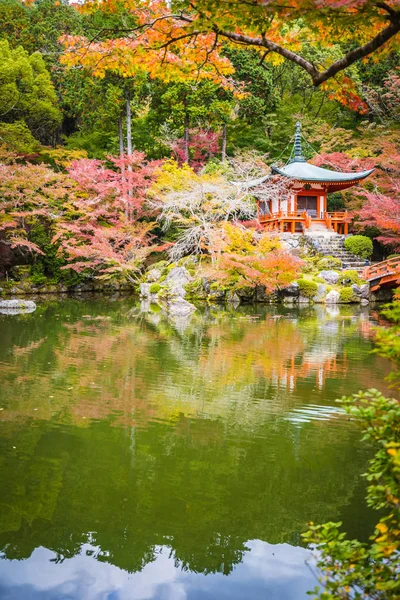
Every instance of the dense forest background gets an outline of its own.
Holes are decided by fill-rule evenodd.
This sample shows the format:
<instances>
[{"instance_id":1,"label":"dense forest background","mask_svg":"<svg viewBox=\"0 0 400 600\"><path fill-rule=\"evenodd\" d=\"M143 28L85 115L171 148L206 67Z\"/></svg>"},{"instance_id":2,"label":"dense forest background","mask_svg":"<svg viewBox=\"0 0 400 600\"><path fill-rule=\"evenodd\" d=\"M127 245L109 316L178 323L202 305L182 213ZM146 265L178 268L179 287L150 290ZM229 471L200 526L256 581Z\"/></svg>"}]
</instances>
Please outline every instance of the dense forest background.
<instances>
[{"instance_id":1,"label":"dense forest background","mask_svg":"<svg viewBox=\"0 0 400 600\"><path fill-rule=\"evenodd\" d=\"M132 246L122 258L121 248L126 248L127 240L136 239L136 248L174 242L174 231L165 237L158 226L148 226L155 213L142 210L148 188L155 180L162 161L174 159L178 167L188 163L192 169L189 179L200 173L222 173L226 158L252 153L260 159L256 173L276 161L286 161L290 156L295 123L300 118L303 127L305 156L318 164L343 170L377 167L361 191L330 195L329 210L348 208L354 212L359 229L379 239L389 254L399 248L400 224L392 219L398 208L400 89L400 55L395 46L377 57L372 55L349 66L331 85L315 86L305 69L275 54L267 61L256 48L225 43L220 51L234 66L227 86L208 77L162 77L149 70L114 69L110 58L106 69L88 67L81 53L80 60L68 61L68 39L83 35L90 44L105 36L116 49L122 32L134 29L138 21L125 2L105 2L86 10L61 0L37 0L23 3L19 0L2 0L0 7L0 131L2 193L0 270L5 272L18 262L32 262L39 276L61 277L59 269L68 261L78 265L74 272L82 271L82 260L92 269L99 256L112 252L111 263L121 270L132 257ZM302 54L315 64L322 64L352 46L346 39L342 49L338 43L307 45ZM103 214L83 214L82 197L103 205ZM125 199L123 227L117 217L115 190ZM100 229L104 224L118 228L118 243L108 234L99 241ZM99 243L96 256L82 249L89 240L92 247ZM142 253L135 258L135 270L143 259ZM124 62L123 49L117 60Z\"/></svg>"}]
</instances>

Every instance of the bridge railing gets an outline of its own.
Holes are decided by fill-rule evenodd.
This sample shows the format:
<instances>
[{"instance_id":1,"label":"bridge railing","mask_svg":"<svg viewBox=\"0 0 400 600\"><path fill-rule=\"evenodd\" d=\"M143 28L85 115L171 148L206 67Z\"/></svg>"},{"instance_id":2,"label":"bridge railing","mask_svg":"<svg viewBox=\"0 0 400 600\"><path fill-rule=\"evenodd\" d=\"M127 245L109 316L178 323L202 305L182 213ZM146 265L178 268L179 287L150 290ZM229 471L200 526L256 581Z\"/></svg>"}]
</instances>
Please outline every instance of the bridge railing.
<instances>
[{"instance_id":1,"label":"bridge railing","mask_svg":"<svg viewBox=\"0 0 400 600\"><path fill-rule=\"evenodd\" d=\"M370 281L385 276L398 273L400 278L400 257L395 257L365 268L363 274L364 279Z\"/></svg>"}]
</instances>

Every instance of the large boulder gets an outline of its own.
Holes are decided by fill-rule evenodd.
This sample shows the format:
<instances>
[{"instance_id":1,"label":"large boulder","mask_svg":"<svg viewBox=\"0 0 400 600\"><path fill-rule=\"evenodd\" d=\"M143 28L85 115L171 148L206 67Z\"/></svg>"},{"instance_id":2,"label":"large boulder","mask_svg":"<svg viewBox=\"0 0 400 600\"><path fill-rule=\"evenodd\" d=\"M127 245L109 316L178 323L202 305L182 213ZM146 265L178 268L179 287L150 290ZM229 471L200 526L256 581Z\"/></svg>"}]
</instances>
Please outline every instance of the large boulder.
<instances>
[{"instance_id":1,"label":"large boulder","mask_svg":"<svg viewBox=\"0 0 400 600\"><path fill-rule=\"evenodd\" d=\"M160 269L156 268L152 268L147 274L147 281L151 283L157 282L161 278L162 274Z\"/></svg>"},{"instance_id":2,"label":"large boulder","mask_svg":"<svg viewBox=\"0 0 400 600\"><path fill-rule=\"evenodd\" d=\"M339 303L340 297L340 293L336 290L332 290L326 295L325 302L328 304L335 304Z\"/></svg>"},{"instance_id":3,"label":"large boulder","mask_svg":"<svg viewBox=\"0 0 400 600\"><path fill-rule=\"evenodd\" d=\"M301 304L310 304L312 300L308 297L300 295L297 300L298 303Z\"/></svg>"},{"instance_id":4,"label":"large boulder","mask_svg":"<svg viewBox=\"0 0 400 600\"><path fill-rule=\"evenodd\" d=\"M300 295L300 291L299 284L296 282L292 282L291 284L282 290L282 293L283 297L297 297Z\"/></svg>"},{"instance_id":5,"label":"large boulder","mask_svg":"<svg viewBox=\"0 0 400 600\"><path fill-rule=\"evenodd\" d=\"M35 302L28 300L10 299L12 300L0 300L0 313L5 314L17 314L34 312L36 310L36 306Z\"/></svg>"},{"instance_id":6,"label":"large boulder","mask_svg":"<svg viewBox=\"0 0 400 600\"><path fill-rule=\"evenodd\" d=\"M325 285L323 284L318 284L317 291L317 292L313 298L313 301L317 303L318 303L322 302L325 298L327 293L327 289Z\"/></svg>"},{"instance_id":7,"label":"large boulder","mask_svg":"<svg viewBox=\"0 0 400 600\"><path fill-rule=\"evenodd\" d=\"M192 277L186 268L181 266L177 266L172 268L169 272L164 282L164 283L169 289L172 295L179 297L185 297L186 291L183 287L194 279Z\"/></svg>"},{"instance_id":8,"label":"large boulder","mask_svg":"<svg viewBox=\"0 0 400 600\"><path fill-rule=\"evenodd\" d=\"M209 290L208 295L207 297L209 301L214 302L224 302L225 300L226 294L226 290L218 288L212 287Z\"/></svg>"},{"instance_id":9,"label":"large boulder","mask_svg":"<svg viewBox=\"0 0 400 600\"><path fill-rule=\"evenodd\" d=\"M329 284L333 285L337 283L339 280L340 275L336 271L330 270L322 270L319 275Z\"/></svg>"},{"instance_id":10,"label":"large boulder","mask_svg":"<svg viewBox=\"0 0 400 600\"><path fill-rule=\"evenodd\" d=\"M150 296L150 290L151 284L149 283L141 283L140 286L140 296L143 298L149 298Z\"/></svg>"},{"instance_id":11,"label":"large boulder","mask_svg":"<svg viewBox=\"0 0 400 600\"><path fill-rule=\"evenodd\" d=\"M239 298L241 303L251 303L254 299L255 295L255 291L254 288L246 287L242 287L244 288L238 288L236 291L237 295Z\"/></svg>"},{"instance_id":12,"label":"large boulder","mask_svg":"<svg viewBox=\"0 0 400 600\"><path fill-rule=\"evenodd\" d=\"M370 295L370 287L368 283L360 286L354 283L351 287L355 295L361 299L366 300L368 300Z\"/></svg>"},{"instance_id":13,"label":"large boulder","mask_svg":"<svg viewBox=\"0 0 400 600\"><path fill-rule=\"evenodd\" d=\"M226 295L226 299L228 303L234 306L238 306L240 303L240 299L236 292L231 290L232 291L228 291Z\"/></svg>"},{"instance_id":14,"label":"large boulder","mask_svg":"<svg viewBox=\"0 0 400 600\"><path fill-rule=\"evenodd\" d=\"M265 286L260 285L256 287L255 292L255 298L256 302L264 303L268 303L270 300L270 294L267 293L266 290Z\"/></svg>"},{"instance_id":15,"label":"large boulder","mask_svg":"<svg viewBox=\"0 0 400 600\"><path fill-rule=\"evenodd\" d=\"M74 293L84 293L91 292L95 289L92 283L80 283L76 285L70 290Z\"/></svg>"}]
</instances>

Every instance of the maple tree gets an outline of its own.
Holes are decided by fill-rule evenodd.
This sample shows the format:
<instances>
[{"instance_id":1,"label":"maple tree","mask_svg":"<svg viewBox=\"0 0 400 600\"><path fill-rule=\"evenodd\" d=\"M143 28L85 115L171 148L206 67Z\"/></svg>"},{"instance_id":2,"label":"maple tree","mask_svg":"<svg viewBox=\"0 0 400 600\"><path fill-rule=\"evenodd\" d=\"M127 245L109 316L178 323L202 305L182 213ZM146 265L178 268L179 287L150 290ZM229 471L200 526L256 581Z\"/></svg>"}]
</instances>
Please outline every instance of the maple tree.
<instances>
[{"instance_id":1,"label":"maple tree","mask_svg":"<svg viewBox=\"0 0 400 600\"><path fill-rule=\"evenodd\" d=\"M130 155L124 154L118 157L107 156L110 167L104 161L93 159L84 159L72 161L68 169L69 173L74 180L78 182L79 186L87 195L85 202L86 206L107 208L123 210L128 221L132 221L141 216L147 190L152 183L155 170L160 166L161 161L147 161L144 153L135 151Z\"/></svg>"},{"instance_id":2,"label":"maple tree","mask_svg":"<svg viewBox=\"0 0 400 600\"><path fill-rule=\"evenodd\" d=\"M246 229L238 224L230 223L224 223L219 232L219 253L216 262L208 270L214 279L233 290L246 287L253 288L263 285L267 293L271 293L293 282L299 275L303 261L286 251L282 248L277 237L267 233L260 233L254 230Z\"/></svg>"},{"instance_id":3,"label":"maple tree","mask_svg":"<svg viewBox=\"0 0 400 600\"><path fill-rule=\"evenodd\" d=\"M188 131L188 138L183 137L170 142L171 149L179 165L181 165L186 162L197 172L212 158L219 153L219 135L212 131L199 129Z\"/></svg>"},{"instance_id":4,"label":"maple tree","mask_svg":"<svg viewBox=\"0 0 400 600\"><path fill-rule=\"evenodd\" d=\"M71 178L64 174L56 173L46 165L21 164L17 162L17 155L2 152L0 167L0 228L1 244L17 250L25 256L31 253L44 254L43 249L31 240L33 232L38 223L45 223L49 229L62 213L63 202L68 198L72 198L75 191L75 185Z\"/></svg>"},{"instance_id":5,"label":"maple tree","mask_svg":"<svg viewBox=\"0 0 400 600\"><path fill-rule=\"evenodd\" d=\"M141 271L145 258L157 248L151 245L153 237L150 233L154 226L153 222L139 220L144 214L144 204L146 193L152 182L155 170L160 165L159 161L147 162L143 153L133 152L131 156L123 155L117 158L107 157L113 168L109 168L104 161L89 159L73 160L68 169L70 175L77 183L78 192L73 203L74 216L58 222L57 231L53 241L60 243L60 251L69 263L62 268L104 279L118 277L134 282Z\"/></svg>"},{"instance_id":6,"label":"maple tree","mask_svg":"<svg viewBox=\"0 0 400 600\"><path fill-rule=\"evenodd\" d=\"M355 0L323 0L296 0L287 5L274 0L249 2L241 0L232 5L205 0L171 3L161 0L144 3L136 0L129 0L125 3L137 20L137 26L115 28L113 33L119 32L119 37L110 38L110 31L101 31L91 39L79 36L64 36L66 51L63 61L68 65L81 64L102 78L108 70L132 77L143 71L148 72L151 77L169 81L177 80L184 81L207 79L235 88L230 77L234 70L232 64L223 51L224 43L258 48L262 61L289 60L307 72L315 86L321 86L341 73L339 85L331 80L330 87L336 87L339 102L346 99L356 107L360 103L350 81L342 72L357 61L373 54L379 56L397 46L396 35L400 30L400 12L397 1ZM315 45L315 34L317 30L325 32L320 38L319 46L341 48L339 57L334 53L321 64L313 63L306 54L310 42ZM117 12L118 0L107 0L100 5L104 11ZM84 10L98 9L99 5L96 1L85 2Z\"/></svg>"},{"instance_id":7,"label":"maple tree","mask_svg":"<svg viewBox=\"0 0 400 600\"><path fill-rule=\"evenodd\" d=\"M396 132L391 134L386 130L377 129L367 136L362 146L358 145L360 141L352 135L346 135L344 140L348 151L330 152L323 152L313 158L313 163L346 172L375 169L368 179L362 182L359 186L344 193L348 206L357 220L353 223L356 229L374 228L380 232L376 239L383 244L391 247L396 250L400 248L400 222L398 217L400 208L400 189L399 185L400 169L400 157ZM329 149L334 149L336 144L343 144L335 136L342 136L339 132L334 135L334 141L327 139L325 143Z\"/></svg>"}]
</instances>

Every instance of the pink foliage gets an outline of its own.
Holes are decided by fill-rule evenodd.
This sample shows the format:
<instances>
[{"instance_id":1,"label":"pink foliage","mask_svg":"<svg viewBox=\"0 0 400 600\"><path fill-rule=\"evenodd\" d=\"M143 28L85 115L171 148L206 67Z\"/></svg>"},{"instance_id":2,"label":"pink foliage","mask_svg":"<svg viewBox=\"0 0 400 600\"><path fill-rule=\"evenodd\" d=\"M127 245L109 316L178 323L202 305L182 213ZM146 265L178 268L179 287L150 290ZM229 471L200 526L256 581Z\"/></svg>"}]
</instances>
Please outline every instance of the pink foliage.
<instances>
[{"instance_id":1,"label":"pink foliage","mask_svg":"<svg viewBox=\"0 0 400 600\"><path fill-rule=\"evenodd\" d=\"M131 156L115 157L106 157L113 168L108 167L104 161L92 159L73 160L69 169L69 174L78 184L85 195L82 203L90 206L99 208L123 210L129 221L141 215L147 191L152 182L155 169L160 165L162 161L147 161L143 152L134 151Z\"/></svg>"},{"instance_id":2,"label":"pink foliage","mask_svg":"<svg viewBox=\"0 0 400 600\"><path fill-rule=\"evenodd\" d=\"M393 249L400 250L400 155L394 144L383 141L380 146L380 153L375 157L371 157L355 159L344 153L321 154L313 159L314 164L346 171L375 169L374 173L359 186L351 189L352 197L358 199L358 207L354 207L352 213L360 220L355 223L359 230L368 227L377 228L381 233L377 238L382 244L391 246Z\"/></svg>"},{"instance_id":3,"label":"pink foliage","mask_svg":"<svg viewBox=\"0 0 400 600\"><path fill-rule=\"evenodd\" d=\"M144 204L147 192L154 179L154 173L161 161L147 161L143 153L135 151L131 156L115 157L107 157L108 164L104 161L84 159L74 161L69 168L69 174L77 183L78 187L74 204L77 216L73 219L59 221L53 242L59 241L61 251L68 263L65 268L94 275L101 278L121 277L130 281L135 280L147 255L156 249L151 246L152 238L150 232L155 224L139 221L145 214Z\"/></svg>"},{"instance_id":4,"label":"pink foliage","mask_svg":"<svg viewBox=\"0 0 400 600\"><path fill-rule=\"evenodd\" d=\"M377 238L383 245L387 245L391 247L396 251L400 251L400 184L398 180L393 182L393 195L389 196L377 192L373 192L364 191L366 201L361 208L359 216L364 227L370 226L378 228L381 233Z\"/></svg>"},{"instance_id":5,"label":"pink foliage","mask_svg":"<svg viewBox=\"0 0 400 600\"><path fill-rule=\"evenodd\" d=\"M214 156L219 153L219 134L214 132L200 129L190 130L188 146L189 150L189 165L197 172ZM184 138L181 138L169 144L174 154L176 159L180 165L186 162L186 143Z\"/></svg>"}]
</instances>

